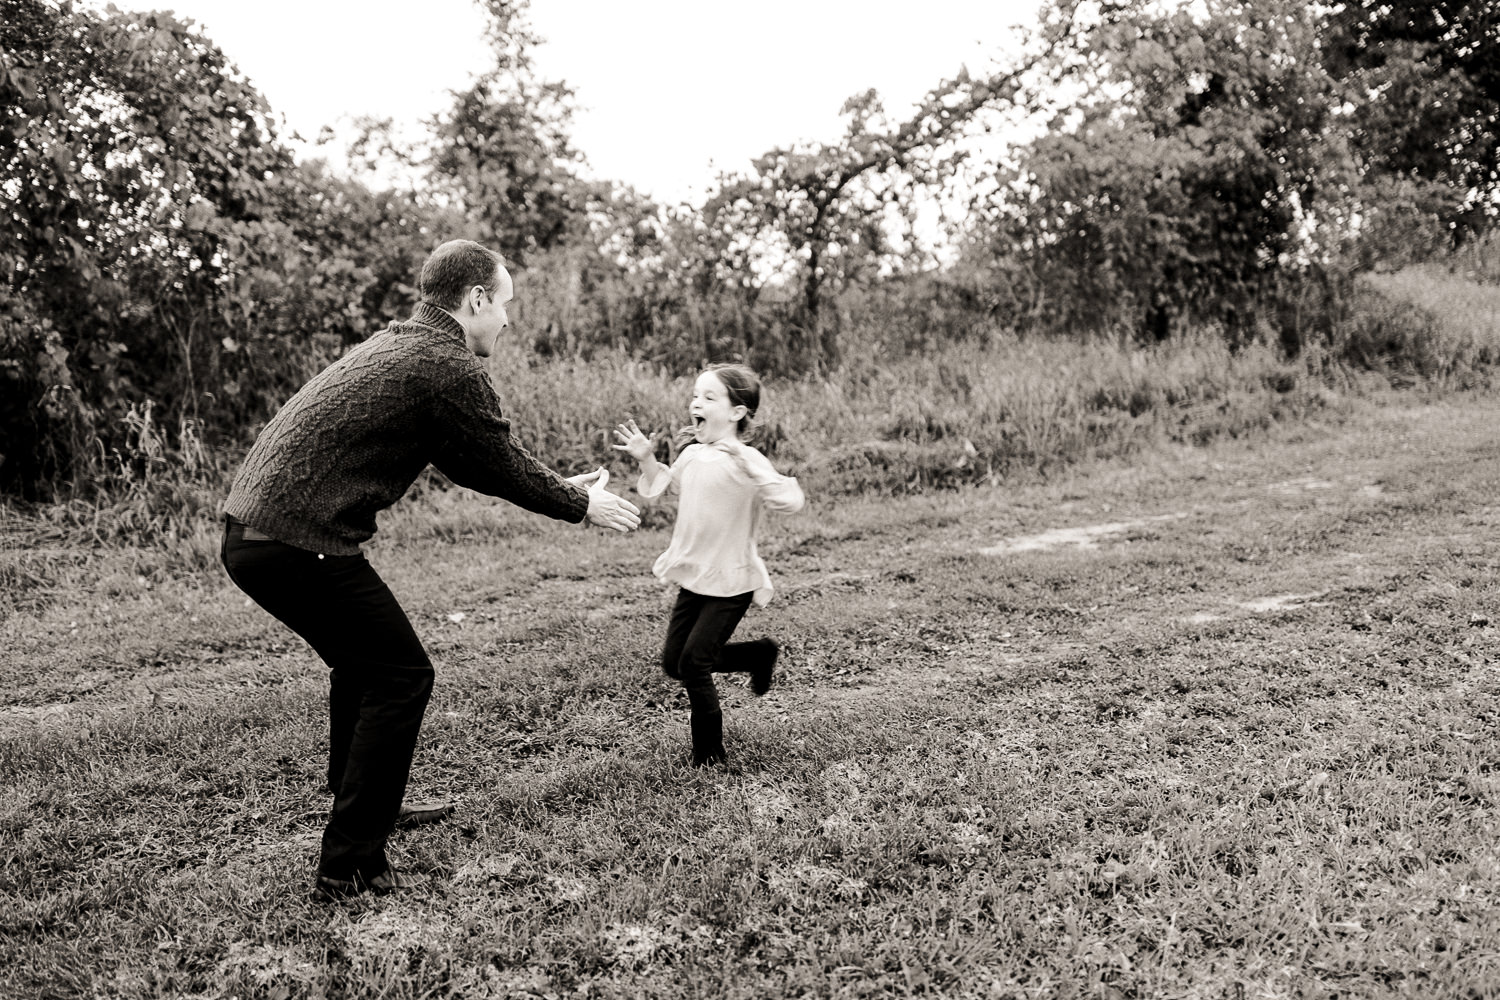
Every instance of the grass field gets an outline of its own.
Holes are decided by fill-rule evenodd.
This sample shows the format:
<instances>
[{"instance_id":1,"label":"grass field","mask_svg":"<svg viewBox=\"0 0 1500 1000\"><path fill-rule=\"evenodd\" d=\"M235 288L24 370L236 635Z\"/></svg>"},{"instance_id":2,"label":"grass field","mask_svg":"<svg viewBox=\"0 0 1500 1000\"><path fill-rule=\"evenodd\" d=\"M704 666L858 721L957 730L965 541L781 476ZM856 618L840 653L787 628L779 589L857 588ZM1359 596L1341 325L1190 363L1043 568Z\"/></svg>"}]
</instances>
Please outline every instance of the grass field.
<instances>
[{"instance_id":1,"label":"grass field","mask_svg":"<svg viewBox=\"0 0 1500 1000\"><path fill-rule=\"evenodd\" d=\"M452 822L395 835L395 864L428 880L412 893L330 907L308 898L323 816L323 670L311 654L227 584L204 537L167 563L146 550L39 547L30 594L0 627L4 682L0 690L0 997L1180 997L1500 997L1500 443L1500 402L1474 393L1437 400L1395 396L1343 410L1336 422L1274 427L1254 440L1165 449L998 487L896 499L812 498L807 513L773 522L763 547L781 592L740 630L783 640L785 674L764 700L726 684L729 768L689 770L685 705L654 663L669 598L647 571L667 537L663 517L629 538L555 524L473 498L434 496L391 512L370 554L409 609L439 668L413 788L461 800Z\"/></svg>"}]
</instances>

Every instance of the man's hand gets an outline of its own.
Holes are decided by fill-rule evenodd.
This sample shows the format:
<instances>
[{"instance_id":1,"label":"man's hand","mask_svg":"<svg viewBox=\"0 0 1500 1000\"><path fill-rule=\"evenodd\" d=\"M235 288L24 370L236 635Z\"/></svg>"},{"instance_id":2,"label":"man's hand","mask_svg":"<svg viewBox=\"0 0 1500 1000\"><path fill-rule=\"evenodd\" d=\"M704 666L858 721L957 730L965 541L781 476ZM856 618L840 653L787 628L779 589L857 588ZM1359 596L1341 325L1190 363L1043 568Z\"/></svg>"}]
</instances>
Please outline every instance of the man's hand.
<instances>
[{"instance_id":1,"label":"man's hand","mask_svg":"<svg viewBox=\"0 0 1500 1000\"><path fill-rule=\"evenodd\" d=\"M614 433L617 440L622 443L612 445L613 449L627 452L638 462L643 462L654 455L653 440L642 433L632 418L625 423L618 425Z\"/></svg>"},{"instance_id":2,"label":"man's hand","mask_svg":"<svg viewBox=\"0 0 1500 1000\"><path fill-rule=\"evenodd\" d=\"M624 533L638 528L640 523L639 510L635 505L607 491L609 476L607 469L599 468L596 472L576 477L570 480L584 486L591 480L593 485L588 485L589 504L585 519L590 523Z\"/></svg>"}]
</instances>

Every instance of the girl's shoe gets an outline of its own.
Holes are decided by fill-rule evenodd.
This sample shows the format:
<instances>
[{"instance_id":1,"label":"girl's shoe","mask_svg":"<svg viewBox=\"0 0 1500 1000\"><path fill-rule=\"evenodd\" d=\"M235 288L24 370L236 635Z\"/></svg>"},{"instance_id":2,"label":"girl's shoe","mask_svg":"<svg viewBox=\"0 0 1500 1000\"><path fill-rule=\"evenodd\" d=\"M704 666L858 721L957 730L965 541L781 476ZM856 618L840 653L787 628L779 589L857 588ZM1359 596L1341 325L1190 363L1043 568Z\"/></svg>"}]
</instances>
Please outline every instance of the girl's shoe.
<instances>
[{"instance_id":1,"label":"girl's shoe","mask_svg":"<svg viewBox=\"0 0 1500 1000\"><path fill-rule=\"evenodd\" d=\"M712 752L706 755L700 756L695 750L692 763L694 768L700 768L726 764L727 762L727 753L722 747L716 752Z\"/></svg>"},{"instance_id":2,"label":"girl's shoe","mask_svg":"<svg viewBox=\"0 0 1500 1000\"><path fill-rule=\"evenodd\" d=\"M760 640L767 648L765 661L753 668L751 672L751 685L753 693L758 696L764 695L772 686L774 667L779 656L779 646L774 640L765 639Z\"/></svg>"},{"instance_id":3,"label":"girl's shoe","mask_svg":"<svg viewBox=\"0 0 1500 1000\"><path fill-rule=\"evenodd\" d=\"M691 718L691 728L693 744L693 766L700 767L725 763L728 757L722 742L722 712L714 712L695 712Z\"/></svg>"}]
</instances>

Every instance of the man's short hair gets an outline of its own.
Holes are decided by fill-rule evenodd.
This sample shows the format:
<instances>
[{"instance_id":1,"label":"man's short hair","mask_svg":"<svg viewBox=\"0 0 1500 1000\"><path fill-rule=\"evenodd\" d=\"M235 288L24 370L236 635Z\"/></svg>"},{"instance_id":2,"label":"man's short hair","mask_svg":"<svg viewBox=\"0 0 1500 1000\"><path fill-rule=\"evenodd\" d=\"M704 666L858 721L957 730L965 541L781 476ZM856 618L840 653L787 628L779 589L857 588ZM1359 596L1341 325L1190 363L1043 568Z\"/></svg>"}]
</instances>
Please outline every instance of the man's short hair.
<instances>
[{"instance_id":1,"label":"man's short hair","mask_svg":"<svg viewBox=\"0 0 1500 1000\"><path fill-rule=\"evenodd\" d=\"M475 285L482 286L490 296L495 293L498 282L498 268L505 264L501 255L475 242L467 240L453 240L444 243L432 251L422 267L418 280L417 290L421 300L449 311L456 310L461 306L464 294Z\"/></svg>"}]
</instances>

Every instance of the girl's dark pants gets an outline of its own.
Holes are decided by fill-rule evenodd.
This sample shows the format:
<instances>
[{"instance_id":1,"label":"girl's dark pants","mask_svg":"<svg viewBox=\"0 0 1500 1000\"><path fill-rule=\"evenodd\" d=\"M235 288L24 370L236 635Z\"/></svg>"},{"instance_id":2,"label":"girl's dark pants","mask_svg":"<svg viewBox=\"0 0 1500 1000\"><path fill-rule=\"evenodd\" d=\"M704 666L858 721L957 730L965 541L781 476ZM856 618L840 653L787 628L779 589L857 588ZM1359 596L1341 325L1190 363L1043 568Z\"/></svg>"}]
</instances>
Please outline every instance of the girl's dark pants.
<instances>
[{"instance_id":1,"label":"girl's dark pants","mask_svg":"<svg viewBox=\"0 0 1500 1000\"><path fill-rule=\"evenodd\" d=\"M243 524L227 523L220 556L231 579L259 605L307 641L330 668L330 740L328 783L336 798L322 841L319 873L336 879L369 879L389 869L384 849L402 803L421 722L434 682L434 669L401 606L364 556L325 556L272 540L245 540Z\"/></svg>"},{"instance_id":2,"label":"girl's dark pants","mask_svg":"<svg viewBox=\"0 0 1500 1000\"><path fill-rule=\"evenodd\" d=\"M725 759L722 741L722 713L712 674L749 671L762 664L769 655L770 643L766 640L732 643L728 641L750 606L754 594L746 593L730 597L709 597L681 588L670 617L662 655L662 670L682 684L689 697L695 762L700 764Z\"/></svg>"}]
</instances>

